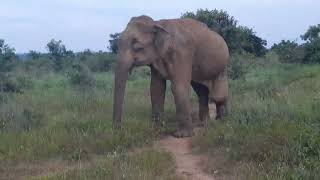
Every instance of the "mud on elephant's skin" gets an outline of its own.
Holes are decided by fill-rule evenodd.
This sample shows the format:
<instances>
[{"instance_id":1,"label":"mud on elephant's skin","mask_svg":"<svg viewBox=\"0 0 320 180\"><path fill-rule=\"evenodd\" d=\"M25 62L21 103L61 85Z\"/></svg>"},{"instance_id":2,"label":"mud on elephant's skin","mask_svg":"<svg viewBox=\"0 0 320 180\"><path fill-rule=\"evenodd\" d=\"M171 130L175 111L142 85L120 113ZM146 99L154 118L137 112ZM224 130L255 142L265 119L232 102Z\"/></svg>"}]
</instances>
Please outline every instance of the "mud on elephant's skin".
<instances>
[{"instance_id":1,"label":"mud on elephant's skin","mask_svg":"<svg viewBox=\"0 0 320 180\"><path fill-rule=\"evenodd\" d=\"M187 137L193 135L193 129L190 110L190 84L198 96L199 100L199 119L205 123L209 117L209 103L215 103L217 108L217 119L227 114L228 88L228 81L226 69L229 61L229 50L223 38L215 32L209 30L205 24L191 19L176 19L155 21L151 18L147 16L139 16L131 19L120 38L118 46L119 48L115 73L115 84L113 118L113 122L114 128L121 128L122 111L127 78L130 71L136 66L150 66L151 70L151 83L150 88L152 107L152 117L156 124L160 122L164 112L164 103L165 97L166 81L170 80L176 108L176 117L180 124L178 130L173 134L177 137Z\"/></svg>"}]
</instances>

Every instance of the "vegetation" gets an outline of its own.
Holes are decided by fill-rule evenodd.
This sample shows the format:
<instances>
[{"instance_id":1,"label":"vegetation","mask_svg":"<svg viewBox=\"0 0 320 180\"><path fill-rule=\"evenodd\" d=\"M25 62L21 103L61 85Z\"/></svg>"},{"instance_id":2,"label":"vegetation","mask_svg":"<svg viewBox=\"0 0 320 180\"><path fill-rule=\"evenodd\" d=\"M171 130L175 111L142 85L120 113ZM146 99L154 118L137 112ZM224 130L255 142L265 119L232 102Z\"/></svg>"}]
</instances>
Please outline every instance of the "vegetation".
<instances>
[{"instance_id":1,"label":"vegetation","mask_svg":"<svg viewBox=\"0 0 320 180\"><path fill-rule=\"evenodd\" d=\"M68 171L62 174L54 176L44 176L33 179L46 180L53 180L86 179L102 179L123 180L121 179L136 180L141 179L146 180L155 178L173 180L178 178L174 176L174 170L173 161L170 155L166 153L148 150L140 153L135 154L135 156L129 156L126 154L119 154L115 153L107 155L106 160L84 170L79 168L74 170Z\"/></svg>"},{"instance_id":2,"label":"vegetation","mask_svg":"<svg viewBox=\"0 0 320 180\"><path fill-rule=\"evenodd\" d=\"M299 46L299 44L293 41L287 40L288 41L282 40L280 43L276 44L275 44L270 48L274 51L281 57L281 61L287 63L302 63L304 59L305 54L304 50L302 46Z\"/></svg>"},{"instance_id":3,"label":"vegetation","mask_svg":"<svg viewBox=\"0 0 320 180\"><path fill-rule=\"evenodd\" d=\"M217 168L221 171L237 174L237 178L252 179L319 179L318 173L320 166L319 162L320 156L319 150L320 142L319 120L320 116L317 110L320 102L319 96L320 80L320 66L279 64L266 64L254 67L250 69L243 79L239 79L231 82L232 92L232 113L229 118L212 126L206 134L197 138L194 142L194 146L200 146L202 150L216 155L209 156L214 157L218 154L227 155L226 163L228 167L211 167L212 169Z\"/></svg>"},{"instance_id":4,"label":"vegetation","mask_svg":"<svg viewBox=\"0 0 320 180\"><path fill-rule=\"evenodd\" d=\"M301 34L301 39L306 42L304 43L299 45L299 44L293 41L292 41L286 40L288 41L283 40L279 43L278 44L274 44L271 48L271 50L274 50L280 57L282 61L292 63L319 63L320 61L320 24L319 24L315 26L310 26L306 33L302 35Z\"/></svg>"},{"instance_id":5,"label":"vegetation","mask_svg":"<svg viewBox=\"0 0 320 180\"><path fill-rule=\"evenodd\" d=\"M57 159L68 164L63 172L39 174L27 174L30 179L115 179L148 179L155 177L162 179L175 179L173 159L169 154L153 150L149 147L160 134L152 129L150 122L149 71L146 67L133 72L127 86L127 97L131 100L126 102L124 122L124 128L120 131L113 131L111 125L113 88L113 72L119 34L110 35L110 52L94 52L89 49L75 53L67 49L62 41L51 40L47 45L47 53L30 51L25 61L20 60L14 49L6 44L4 40L0 40L0 179L11 179L19 167L42 162L50 162ZM235 18L222 11L199 10L195 13L188 12L181 16L198 19L225 37L232 51L231 63L228 69L230 79L232 113L224 121L214 122L205 134L195 137L193 143L203 153L209 153L213 163L208 165L208 173L241 179L319 179L320 161L320 116L318 109L320 102L320 73L319 56L320 48L319 25L313 26L301 37L305 42L301 44L293 41L284 40L267 50L265 41L256 35L252 29L237 25ZM168 89L166 104L166 125L174 116L173 98ZM167 133L172 130L169 125L159 133ZM223 161L216 161L215 157L224 157ZM196 104L196 97L191 98ZM70 164L77 164L73 168Z\"/></svg>"},{"instance_id":6,"label":"vegetation","mask_svg":"<svg viewBox=\"0 0 320 180\"><path fill-rule=\"evenodd\" d=\"M117 54L118 50L118 41L120 37L121 33L117 33L113 34L110 34L110 38L109 43L110 46L108 48L113 54Z\"/></svg>"}]
</instances>

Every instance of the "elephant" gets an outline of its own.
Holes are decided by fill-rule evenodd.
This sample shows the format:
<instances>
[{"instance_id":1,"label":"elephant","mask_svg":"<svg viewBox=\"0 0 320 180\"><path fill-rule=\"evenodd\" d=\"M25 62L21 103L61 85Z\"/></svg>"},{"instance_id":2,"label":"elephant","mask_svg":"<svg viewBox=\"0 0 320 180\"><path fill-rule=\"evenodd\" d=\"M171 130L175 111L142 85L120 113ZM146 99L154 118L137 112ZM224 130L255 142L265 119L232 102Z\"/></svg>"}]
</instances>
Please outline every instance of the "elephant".
<instances>
[{"instance_id":1,"label":"elephant","mask_svg":"<svg viewBox=\"0 0 320 180\"><path fill-rule=\"evenodd\" d=\"M150 16L142 15L131 19L122 33L118 41L118 47L117 60L115 70L115 86L113 110L113 127L116 129L121 128L121 123L126 83L129 75L133 67L142 66L149 66L151 69L151 77L150 90L152 110L152 118L154 124L159 124L163 117L166 86L167 79L171 82L171 90L173 94L176 110L176 118L179 123L179 127L173 135L176 137L189 137L194 135L191 113L191 108L190 95L190 84L198 96L199 104L199 118L201 122L206 122L209 117L209 103L216 103L217 119L224 117L228 114L228 101L229 97L228 86L227 66L229 62L229 49L224 39L217 33L209 29L204 23L191 19L167 19L155 21Z\"/></svg>"}]
</instances>

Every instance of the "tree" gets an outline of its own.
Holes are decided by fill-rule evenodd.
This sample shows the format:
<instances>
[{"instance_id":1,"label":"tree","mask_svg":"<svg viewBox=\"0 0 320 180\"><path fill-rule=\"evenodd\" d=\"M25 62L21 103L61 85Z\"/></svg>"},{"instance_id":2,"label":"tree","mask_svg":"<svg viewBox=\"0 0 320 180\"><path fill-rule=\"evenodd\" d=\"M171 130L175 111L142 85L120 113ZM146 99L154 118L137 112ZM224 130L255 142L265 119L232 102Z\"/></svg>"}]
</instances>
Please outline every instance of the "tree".
<instances>
[{"instance_id":1,"label":"tree","mask_svg":"<svg viewBox=\"0 0 320 180\"><path fill-rule=\"evenodd\" d=\"M300 37L304 40L307 41L304 45L305 49L305 56L304 61L305 63L316 62L320 63L320 24L314 26L310 26L306 33Z\"/></svg>"},{"instance_id":2,"label":"tree","mask_svg":"<svg viewBox=\"0 0 320 180\"><path fill-rule=\"evenodd\" d=\"M310 26L306 33L303 35L301 35L301 39L307 41L312 42L310 41L314 41L320 38L320 24L312 26Z\"/></svg>"},{"instance_id":3,"label":"tree","mask_svg":"<svg viewBox=\"0 0 320 180\"><path fill-rule=\"evenodd\" d=\"M30 53L27 55L33 59L39 59L41 55L41 53L34 50L32 50L28 52Z\"/></svg>"},{"instance_id":4,"label":"tree","mask_svg":"<svg viewBox=\"0 0 320 180\"><path fill-rule=\"evenodd\" d=\"M5 42L3 39L0 39L0 58L7 60L13 59L15 56L15 49L10 47L7 43L6 45Z\"/></svg>"},{"instance_id":5,"label":"tree","mask_svg":"<svg viewBox=\"0 0 320 180\"><path fill-rule=\"evenodd\" d=\"M89 50L85 50L84 52L80 52L77 57L78 57L80 62L88 66L91 71L94 72L103 72L112 70L113 67L115 62L115 56L113 53L98 51L100 52L92 52Z\"/></svg>"},{"instance_id":6,"label":"tree","mask_svg":"<svg viewBox=\"0 0 320 180\"><path fill-rule=\"evenodd\" d=\"M260 56L264 55L266 52L266 47L267 42L261 38L257 36L255 32L251 29L246 27L237 25L237 21L234 17L229 15L226 11L214 9L214 10L203 9L199 9L196 13L191 12L187 12L183 14L181 18L190 18L195 19L204 23L212 30L220 34L224 38L227 43L230 50L233 53L244 51L255 54L255 55Z\"/></svg>"},{"instance_id":7,"label":"tree","mask_svg":"<svg viewBox=\"0 0 320 180\"><path fill-rule=\"evenodd\" d=\"M271 50L275 51L279 56L281 62L290 63L301 63L303 60L305 56L304 49L305 48L297 43L298 42L287 40L282 40L280 43L276 44L274 44L271 48Z\"/></svg>"},{"instance_id":8,"label":"tree","mask_svg":"<svg viewBox=\"0 0 320 180\"><path fill-rule=\"evenodd\" d=\"M15 66L18 62L16 58L15 51L15 49L10 47L3 39L0 39L0 92L16 92L20 91L20 85L17 81L17 78L13 77L12 76L10 73Z\"/></svg>"},{"instance_id":9,"label":"tree","mask_svg":"<svg viewBox=\"0 0 320 180\"><path fill-rule=\"evenodd\" d=\"M5 72L10 71L14 64L15 59L16 57L15 53L15 49L10 47L8 44L7 45L3 39L0 39L0 72Z\"/></svg>"},{"instance_id":10,"label":"tree","mask_svg":"<svg viewBox=\"0 0 320 180\"><path fill-rule=\"evenodd\" d=\"M118 43L121 33L116 33L108 35L110 36L109 45L108 49L114 54L117 54L118 50Z\"/></svg>"},{"instance_id":11,"label":"tree","mask_svg":"<svg viewBox=\"0 0 320 180\"><path fill-rule=\"evenodd\" d=\"M63 45L61 40L57 41L54 39L53 39L47 44L46 48L48 49L50 55L54 62L55 68L56 70L60 70L62 67L62 58L68 54L71 54L71 52L68 52L66 49L65 45Z\"/></svg>"},{"instance_id":12,"label":"tree","mask_svg":"<svg viewBox=\"0 0 320 180\"><path fill-rule=\"evenodd\" d=\"M204 23L211 29L215 31L224 37L229 37L230 35L235 29L237 25L237 22L234 17L229 15L226 11L220 10L220 11L216 9L212 10L211 11L207 9L203 10L204 9L200 9L195 13L191 12L187 12L183 14L181 18L190 18L195 19Z\"/></svg>"}]
</instances>

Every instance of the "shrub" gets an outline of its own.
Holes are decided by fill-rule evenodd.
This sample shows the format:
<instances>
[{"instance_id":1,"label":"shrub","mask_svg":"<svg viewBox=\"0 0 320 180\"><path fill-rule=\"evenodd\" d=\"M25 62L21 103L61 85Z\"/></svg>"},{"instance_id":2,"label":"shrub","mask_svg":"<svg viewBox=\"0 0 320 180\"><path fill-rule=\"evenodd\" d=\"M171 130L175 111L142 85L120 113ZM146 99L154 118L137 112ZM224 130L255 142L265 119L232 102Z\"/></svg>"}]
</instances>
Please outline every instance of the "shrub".
<instances>
[{"instance_id":1,"label":"shrub","mask_svg":"<svg viewBox=\"0 0 320 180\"><path fill-rule=\"evenodd\" d=\"M253 64L253 60L256 58L252 55L248 54L235 54L233 55L232 55L228 69L228 74L230 78L234 80L243 78L246 73L247 72L249 67Z\"/></svg>"},{"instance_id":2,"label":"shrub","mask_svg":"<svg viewBox=\"0 0 320 180\"><path fill-rule=\"evenodd\" d=\"M305 43L305 55L306 53L304 60L304 62L313 63L320 63L320 38L316 38L318 39L315 39L309 42Z\"/></svg>"},{"instance_id":3,"label":"shrub","mask_svg":"<svg viewBox=\"0 0 320 180\"><path fill-rule=\"evenodd\" d=\"M29 77L18 75L14 75L11 73L0 73L0 92L16 92L20 93L23 92L23 89L27 88L32 86L32 83L30 79L27 78Z\"/></svg>"},{"instance_id":4,"label":"shrub","mask_svg":"<svg viewBox=\"0 0 320 180\"><path fill-rule=\"evenodd\" d=\"M91 71L96 72L104 72L112 70L114 66L115 60L115 55L108 53L102 52L94 53L84 52L79 55L79 57L80 61L88 66Z\"/></svg>"},{"instance_id":5,"label":"shrub","mask_svg":"<svg viewBox=\"0 0 320 180\"><path fill-rule=\"evenodd\" d=\"M14 132L28 131L34 128L36 128L40 127L41 123L41 118L42 118L41 114L37 113L33 109L20 106L21 105L13 104L5 104L3 108L0 109L0 115L1 113L0 120L0 131L2 130Z\"/></svg>"},{"instance_id":6,"label":"shrub","mask_svg":"<svg viewBox=\"0 0 320 180\"><path fill-rule=\"evenodd\" d=\"M150 68L148 67L142 67L134 69L133 70L133 71L129 77L129 80L132 81L139 79L141 79L145 77L151 76Z\"/></svg>"},{"instance_id":7,"label":"shrub","mask_svg":"<svg viewBox=\"0 0 320 180\"><path fill-rule=\"evenodd\" d=\"M34 76L39 76L39 74L47 74L53 71L54 67L54 63L52 61L48 56L43 55L36 59L28 59L27 61L23 61L23 63L21 67L21 70L26 72L29 74L36 75Z\"/></svg>"},{"instance_id":8,"label":"shrub","mask_svg":"<svg viewBox=\"0 0 320 180\"><path fill-rule=\"evenodd\" d=\"M95 85L95 80L90 70L86 65L79 63L76 64L72 65L71 69L68 74L70 82L73 85L75 85L83 87L90 87L94 85Z\"/></svg>"},{"instance_id":9,"label":"shrub","mask_svg":"<svg viewBox=\"0 0 320 180\"><path fill-rule=\"evenodd\" d=\"M279 56L280 60L280 62L289 63L300 63L304 60L305 54L305 50L303 46L299 45L295 41L291 41L287 40L287 41L282 40L280 43L276 44L274 44L271 48L271 50L275 51Z\"/></svg>"}]
</instances>

